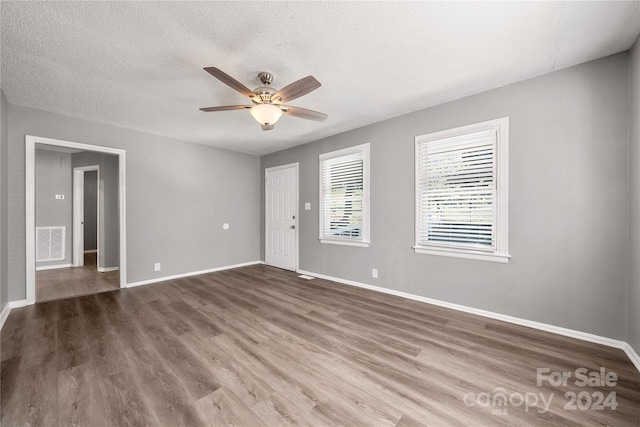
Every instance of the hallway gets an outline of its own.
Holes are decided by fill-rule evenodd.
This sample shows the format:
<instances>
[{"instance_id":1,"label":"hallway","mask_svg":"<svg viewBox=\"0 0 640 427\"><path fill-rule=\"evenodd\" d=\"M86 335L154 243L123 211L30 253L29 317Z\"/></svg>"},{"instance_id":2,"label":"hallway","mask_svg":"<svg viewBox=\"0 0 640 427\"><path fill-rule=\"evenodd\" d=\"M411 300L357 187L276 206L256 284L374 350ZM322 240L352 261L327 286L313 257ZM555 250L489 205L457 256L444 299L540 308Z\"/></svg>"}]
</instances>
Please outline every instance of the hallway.
<instances>
[{"instance_id":1,"label":"hallway","mask_svg":"<svg viewBox=\"0 0 640 427\"><path fill-rule=\"evenodd\" d=\"M84 253L84 267L73 267L57 269L36 271L36 302L56 300L114 290L119 288L119 271L101 272L97 272L96 257L96 253Z\"/></svg>"}]
</instances>

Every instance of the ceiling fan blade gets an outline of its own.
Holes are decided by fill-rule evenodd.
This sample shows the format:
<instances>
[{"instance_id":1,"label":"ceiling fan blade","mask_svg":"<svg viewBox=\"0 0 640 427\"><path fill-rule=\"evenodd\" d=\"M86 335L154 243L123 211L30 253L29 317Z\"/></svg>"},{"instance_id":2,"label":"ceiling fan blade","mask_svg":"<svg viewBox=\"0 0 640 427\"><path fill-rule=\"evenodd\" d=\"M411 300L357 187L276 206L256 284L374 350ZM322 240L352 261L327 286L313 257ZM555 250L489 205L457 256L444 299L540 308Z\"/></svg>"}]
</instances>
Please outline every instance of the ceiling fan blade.
<instances>
[{"instance_id":1,"label":"ceiling fan blade","mask_svg":"<svg viewBox=\"0 0 640 427\"><path fill-rule=\"evenodd\" d=\"M213 76L240 93L251 98L255 95L251 90L241 83L232 77L215 67L206 67L203 69Z\"/></svg>"},{"instance_id":2,"label":"ceiling fan blade","mask_svg":"<svg viewBox=\"0 0 640 427\"><path fill-rule=\"evenodd\" d=\"M253 107L250 105L232 105L230 106L220 106L214 107L200 108L201 111L207 112L224 111L236 110L245 109L249 109Z\"/></svg>"},{"instance_id":3,"label":"ceiling fan blade","mask_svg":"<svg viewBox=\"0 0 640 427\"><path fill-rule=\"evenodd\" d=\"M300 97L309 93L321 86L320 82L316 80L313 76L308 76L288 85L271 96L271 102L282 103L287 102Z\"/></svg>"},{"instance_id":4,"label":"ceiling fan blade","mask_svg":"<svg viewBox=\"0 0 640 427\"><path fill-rule=\"evenodd\" d=\"M319 121L323 121L327 119L328 115L323 113L311 110L298 107L288 106L280 106L280 107L284 114L300 118L311 120Z\"/></svg>"},{"instance_id":5,"label":"ceiling fan blade","mask_svg":"<svg viewBox=\"0 0 640 427\"><path fill-rule=\"evenodd\" d=\"M274 129L274 124L269 124L271 125L261 125L263 131L265 131Z\"/></svg>"}]
</instances>

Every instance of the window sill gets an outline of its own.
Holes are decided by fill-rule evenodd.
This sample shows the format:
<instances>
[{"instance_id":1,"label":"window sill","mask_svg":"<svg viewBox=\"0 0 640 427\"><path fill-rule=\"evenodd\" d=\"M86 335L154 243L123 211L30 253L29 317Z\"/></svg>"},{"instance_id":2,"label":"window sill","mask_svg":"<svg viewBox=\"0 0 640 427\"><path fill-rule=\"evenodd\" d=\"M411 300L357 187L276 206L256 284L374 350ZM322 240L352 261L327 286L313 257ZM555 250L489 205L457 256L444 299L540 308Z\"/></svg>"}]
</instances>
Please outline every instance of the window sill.
<instances>
[{"instance_id":1,"label":"window sill","mask_svg":"<svg viewBox=\"0 0 640 427\"><path fill-rule=\"evenodd\" d=\"M320 242L324 244L330 244L347 246L362 247L369 247L369 242L359 241L338 240L322 239L321 237Z\"/></svg>"},{"instance_id":2,"label":"window sill","mask_svg":"<svg viewBox=\"0 0 640 427\"><path fill-rule=\"evenodd\" d=\"M461 258L468 259L485 261L503 263L508 263L511 256L509 254L489 253L485 253L477 251L471 251L456 249L446 248L424 247L414 246L415 253L420 254L424 254L442 256Z\"/></svg>"}]
</instances>

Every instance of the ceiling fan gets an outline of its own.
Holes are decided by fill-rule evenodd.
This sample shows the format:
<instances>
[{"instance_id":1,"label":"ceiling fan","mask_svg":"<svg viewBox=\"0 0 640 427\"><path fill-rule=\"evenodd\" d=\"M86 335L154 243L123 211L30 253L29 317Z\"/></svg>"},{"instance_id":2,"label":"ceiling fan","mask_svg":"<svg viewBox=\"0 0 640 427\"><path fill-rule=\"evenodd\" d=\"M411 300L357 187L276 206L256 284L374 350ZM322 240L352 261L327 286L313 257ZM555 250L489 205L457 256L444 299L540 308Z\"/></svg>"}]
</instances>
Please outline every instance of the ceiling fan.
<instances>
[{"instance_id":1,"label":"ceiling fan","mask_svg":"<svg viewBox=\"0 0 640 427\"><path fill-rule=\"evenodd\" d=\"M252 91L244 85L216 67L206 67L204 70L238 92L250 98L254 105L236 105L200 108L201 111L207 112L250 109L250 113L261 125L264 131L273 129L275 124L283 114L305 119L319 121L324 121L328 116L323 113L298 107L283 105L285 103L305 95L322 86L313 76L308 76L293 83L279 90L270 87L274 76L267 72L262 72L257 75L264 86L256 88Z\"/></svg>"}]
</instances>

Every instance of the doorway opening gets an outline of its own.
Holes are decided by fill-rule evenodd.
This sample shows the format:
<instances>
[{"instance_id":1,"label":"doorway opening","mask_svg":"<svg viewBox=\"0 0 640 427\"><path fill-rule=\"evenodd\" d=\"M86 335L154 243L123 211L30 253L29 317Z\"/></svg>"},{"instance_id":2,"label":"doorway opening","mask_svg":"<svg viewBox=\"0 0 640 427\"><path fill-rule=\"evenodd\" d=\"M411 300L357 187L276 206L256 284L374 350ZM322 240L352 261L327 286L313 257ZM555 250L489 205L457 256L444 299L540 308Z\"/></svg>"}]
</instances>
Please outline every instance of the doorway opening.
<instances>
[{"instance_id":1,"label":"doorway opening","mask_svg":"<svg viewBox=\"0 0 640 427\"><path fill-rule=\"evenodd\" d=\"M125 168L125 151L117 149L31 136L26 136L26 304L89 294L126 287Z\"/></svg>"},{"instance_id":2,"label":"doorway opening","mask_svg":"<svg viewBox=\"0 0 640 427\"><path fill-rule=\"evenodd\" d=\"M82 267L85 263L85 254L95 253L95 259L96 269L100 271L99 258L99 247L98 243L100 239L99 233L100 191L99 181L100 177L99 165L91 165L89 166L75 167L73 170L73 217L73 267Z\"/></svg>"}]
</instances>

